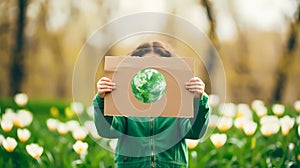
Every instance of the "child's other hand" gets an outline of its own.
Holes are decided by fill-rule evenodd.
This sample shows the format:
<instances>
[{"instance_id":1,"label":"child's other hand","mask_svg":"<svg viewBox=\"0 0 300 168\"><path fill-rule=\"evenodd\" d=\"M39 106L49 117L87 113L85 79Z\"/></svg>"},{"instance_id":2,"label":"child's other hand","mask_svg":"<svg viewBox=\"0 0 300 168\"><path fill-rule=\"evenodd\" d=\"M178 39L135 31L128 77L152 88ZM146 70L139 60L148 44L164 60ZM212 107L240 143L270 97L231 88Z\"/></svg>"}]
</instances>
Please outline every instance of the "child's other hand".
<instances>
[{"instance_id":1,"label":"child's other hand","mask_svg":"<svg viewBox=\"0 0 300 168\"><path fill-rule=\"evenodd\" d=\"M97 89L99 97L104 98L105 94L112 91L112 90L116 88L116 84L111 81L112 80L106 77L102 77L97 83Z\"/></svg>"},{"instance_id":2,"label":"child's other hand","mask_svg":"<svg viewBox=\"0 0 300 168\"><path fill-rule=\"evenodd\" d=\"M203 81L199 78L198 77L194 77L192 78L186 83L185 88L189 91L193 93L194 93L195 97L197 98L201 98L203 94L205 89L205 85Z\"/></svg>"}]
</instances>

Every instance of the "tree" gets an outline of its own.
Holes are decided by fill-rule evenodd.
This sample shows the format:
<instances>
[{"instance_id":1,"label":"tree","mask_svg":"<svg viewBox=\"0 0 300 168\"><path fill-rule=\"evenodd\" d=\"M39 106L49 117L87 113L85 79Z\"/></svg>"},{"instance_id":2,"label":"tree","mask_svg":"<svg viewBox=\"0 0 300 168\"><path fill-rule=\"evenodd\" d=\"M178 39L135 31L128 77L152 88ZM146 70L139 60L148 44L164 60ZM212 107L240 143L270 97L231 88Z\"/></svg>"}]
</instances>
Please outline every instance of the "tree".
<instances>
[{"instance_id":1,"label":"tree","mask_svg":"<svg viewBox=\"0 0 300 168\"><path fill-rule=\"evenodd\" d=\"M296 19L290 23L290 34L289 32L287 43L283 52L282 56L279 61L277 71L277 79L275 82L275 86L273 94L273 101L276 102L280 102L282 99L283 93L287 80L288 73L289 69L290 66L293 61L295 55L294 52L296 48L298 34L300 21L300 6L298 3L298 8L296 16Z\"/></svg>"},{"instance_id":2,"label":"tree","mask_svg":"<svg viewBox=\"0 0 300 168\"><path fill-rule=\"evenodd\" d=\"M11 54L11 58L10 75L10 94L13 95L21 91L22 82L24 77L24 31L26 19L26 10L27 0L18 0L18 16L16 22L17 28L16 26L15 42L15 46L13 46Z\"/></svg>"}]
</instances>

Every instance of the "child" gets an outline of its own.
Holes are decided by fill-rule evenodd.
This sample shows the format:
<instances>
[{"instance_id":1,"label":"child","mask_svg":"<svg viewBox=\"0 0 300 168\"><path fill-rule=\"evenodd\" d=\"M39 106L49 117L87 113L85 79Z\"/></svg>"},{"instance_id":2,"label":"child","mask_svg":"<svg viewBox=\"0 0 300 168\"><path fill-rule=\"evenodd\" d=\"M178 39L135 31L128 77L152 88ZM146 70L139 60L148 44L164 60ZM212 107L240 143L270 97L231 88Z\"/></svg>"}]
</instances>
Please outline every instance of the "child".
<instances>
[{"instance_id":1,"label":"child","mask_svg":"<svg viewBox=\"0 0 300 168\"><path fill-rule=\"evenodd\" d=\"M208 96L204 91L205 85L201 79L197 77L193 77L186 83L185 88L194 94L194 118L181 118L159 117L136 117L114 116L104 116L103 114L105 94L111 92L117 87L115 83L106 77L102 77L97 83L98 92L93 101L94 107L94 121L99 135L106 138L118 138L118 141L115 153L115 161L116 167L120 168L124 167L129 168L159 167L166 168L188 167L188 151L185 139L198 139L202 137L206 130L208 122L209 111L208 100ZM141 57L152 56L171 57L175 55L165 48L162 43L156 42L142 44L135 50L130 55Z\"/></svg>"}]
</instances>

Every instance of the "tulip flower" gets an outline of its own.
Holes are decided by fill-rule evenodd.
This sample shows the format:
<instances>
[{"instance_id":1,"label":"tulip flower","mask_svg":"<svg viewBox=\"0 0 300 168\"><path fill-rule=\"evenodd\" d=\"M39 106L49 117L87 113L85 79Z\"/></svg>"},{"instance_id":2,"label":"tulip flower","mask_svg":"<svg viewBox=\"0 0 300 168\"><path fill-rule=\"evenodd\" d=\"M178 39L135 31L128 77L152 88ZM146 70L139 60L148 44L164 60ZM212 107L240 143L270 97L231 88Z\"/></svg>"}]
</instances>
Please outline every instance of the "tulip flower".
<instances>
[{"instance_id":1,"label":"tulip flower","mask_svg":"<svg viewBox=\"0 0 300 168\"><path fill-rule=\"evenodd\" d=\"M290 129L294 126L295 122L295 119L290 117L290 116L287 115L279 119L280 124L281 126L285 125L288 129Z\"/></svg>"},{"instance_id":2,"label":"tulip flower","mask_svg":"<svg viewBox=\"0 0 300 168\"><path fill-rule=\"evenodd\" d=\"M18 106L22 107L26 105L28 101L28 96L24 93L18 93L20 94L16 94L14 97L14 100Z\"/></svg>"},{"instance_id":3,"label":"tulip flower","mask_svg":"<svg viewBox=\"0 0 300 168\"><path fill-rule=\"evenodd\" d=\"M69 107L67 107L67 109L66 107L64 111L67 118L73 118L75 114L75 112Z\"/></svg>"},{"instance_id":4,"label":"tulip flower","mask_svg":"<svg viewBox=\"0 0 300 168\"><path fill-rule=\"evenodd\" d=\"M251 104L252 110L253 108L256 112L257 110L257 109L263 106L265 106L263 101L261 100L254 100Z\"/></svg>"},{"instance_id":5,"label":"tulip flower","mask_svg":"<svg viewBox=\"0 0 300 168\"><path fill-rule=\"evenodd\" d=\"M279 120L277 116L272 116L268 115L270 116L265 116L260 119L260 124L262 125L267 124L278 123L279 125Z\"/></svg>"},{"instance_id":6,"label":"tulip flower","mask_svg":"<svg viewBox=\"0 0 300 168\"><path fill-rule=\"evenodd\" d=\"M300 112L300 100L298 100L294 102L294 107L297 112Z\"/></svg>"},{"instance_id":7,"label":"tulip flower","mask_svg":"<svg viewBox=\"0 0 300 168\"><path fill-rule=\"evenodd\" d=\"M69 132L67 125L64 123L59 122L57 126L57 130L59 134L63 135L67 134L68 130Z\"/></svg>"},{"instance_id":8,"label":"tulip flower","mask_svg":"<svg viewBox=\"0 0 300 168\"><path fill-rule=\"evenodd\" d=\"M213 143L215 147L219 148L223 146L226 142L227 140L227 136L226 134L222 134L216 133L217 134L212 134L210 137L211 142Z\"/></svg>"},{"instance_id":9,"label":"tulip flower","mask_svg":"<svg viewBox=\"0 0 300 168\"><path fill-rule=\"evenodd\" d=\"M186 139L186 144L187 142L188 149L194 149L199 143L199 139L196 140L192 139Z\"/></svg>"},{"instance_id":10,"label":"tulip flower","mask_svg":"<svg viewBox=\"0 0 300 168\"><path fill-rule=\"evenodd\" d=\"M289 134L290 128L286 125L281 125L281 131L283 136L287 136Z\"/></svg>"},{"instance_id":11,"label":"tulip flower","mask_svg":"<svg viewBox=\"0 0 300 168\"><path fill-rule=\"evenodd\" d=\"M243 118L252 119L252 112L248 104L238 104L237 107L237 113L236 118Z\"/></svg>"},{"instance_id":12,"label":"tulip flower","mask_svg":"<svg viewBox=\"0 0 300 168\"><path fill-rule=\"evenodd\" d=\"M12 130L13 126L13 124L11 120L7 120L3 119L1 122L1 127L4 132L10 132Z\"/></svg>"},{"instance_id":13,"label":"tulip flower","mask_svg":"<svg viewBox=\"0 0 300 168\"><path fill-rule=\"evenodd\" d=\"M212 94L210 95L209 96L209 105L212 107L216 107L219 103L220 101L219 96Z\"/></svg>"},{"instance_id":14,"label":"tulip flower","mask_svg":"<svg viewBox=\"0 0 300 168\"><path fill-rule=\"evenodd\" d=\"M17 145L17 141L13 138L12 137L8 137L2 141L2 144L4 148L7 152L13 152Z\"/></svg>"},{"instance_id":15,"label":"tulip flower","mask_svg":"<svg viewBox=\"0 0 300 168\"><path fill-rule=\"evenodd\" d=\"M272 110L273 112L276 116L280 116L284 113L285 109L284 105L279 104L275 104L272 106Z\"/></svg>"},{"instance_id":16,"label":"tulip flower","mask_svg":"<svg viewBox=\"0 0 300 168\"><path fill-rule=\"evenodd\" d=\"M88 106L90 107L87 107L86 111L87 113L90 118L94 119L94 107L92 106Z\"/></svg>"},{"instance_id":17,"label":"tulip flower","mask_svg":"<svg viewBox=\"0 0 300 168\"><path fill-rule=\"evenodd\" d=\"M41 158L39 157L42 155L43 151L43 147L40 146L36 144L31 143L33 144L26 145L26 150L29 155L35 159Z\"/></svg>"},{"instance_id":18,"label":"tulip flower","mask_svg":"<svg viewBox=\"0 0 300 168\"><path fill-rule=\"evenodd\" d=\"M219 122L217 126L218 129L223 132L226 131L232 127L233 123L233 122L232 118L226 117L221 117Z\"/></svg>"},{"instance_id":19,"label":"tulip flower","mask_svg":"<svg viewBox=\"0 0 300 168\"><path fill-rule=\"evenodd\" d=\"M11 108L7 108L5 111L5 112L2 116L2 120L8 120L13 121L16 116L16 114Z\"/></svg>"},{"instance_id":20,"label":"tulip flower","mask_svg":"<svg viewBox=\"0 0 300 168\"><path fill-rule=\"evenodd\" d=\"M257 123L256 123L253 121L248 121L248 122L244 124L243 129L246 135L248 136L252 136L255 132L257 128Z\"/></svg>"},{"instance_id":21,"label":"tulip flower","mask_svg":"<svg viewBox=\"0 0 300 168\"><path fill-rule=\"evenodd\" d=\"M232 118L236 116L236 105L232 103L223 103L225 104L221 104L219 107L219 110L222 116L223 116L227 117Z\"/></svg>"},{"instance_id":22,"label":"tulip flower","mask_svg":"<svg viewBox=\"0 0 300 168\"><path fill-rule=\"evenodd\" d=\"M209 119L208 127L211 128L215 128L216 127L220 117L219 117L216 115L214 115L212 114Z\"/></svg>"},{"instance_id":23,"label":"tulip flower","mask_svg":"<svg viewBox=\"0 0 300 168\"><path fill-rule=\"evenodd\" d=\"M86 138L87 134L87 133L82 127L78 127L78 128L72 131L72 135L75 140L84 140Z\"/></svg>"},{"instance_id":24,"label":"tulip flower","mask_svg":"<svg viewBox=\"0 0 300 168\"><path fill-rule=\"evenodd\" d=\"M298 125L298 134L300 137L300 125Z\"/></svg>"},{"instance_id":25,"label":"tulip flower","mask_svg":"<svg viewBox=\"0 0 300 168\"><path fill-rule=\"evenodd\" d=\"M263 135L266 136L272 136L270 135L275 134L279 131L280 127L280 124L278 123L267 123L269 124L264 124L261 126L261 130L260 130Z\"/></svg>"},{"instance_id":26,"label":"tulip flower","mask_svg":"<svg viewBox=\"0 0 300 168\"><path fill-rule=\"evenodd\" d=\"M79 140L80 141L76 141L76 142L73 146L74 151L78 154L82 154L86 153L88 147L88 143L84 142L83 142Z\"/></svg>"},{"instance_id":27,"label":"tulip flower","mask_svg":"<svg viewBox=\"0 0 300 168\"><path fill-rule=\"evenodd\" d=\"M57 129L58 121L56 119L50 118L48 120L47 118L46 124L49 130L51 131L55 131Z\"/></svg>"},{"instance_id":28,"label":"tulip flower","mask_svg":"<svg viewBox=\"0 0 300 168\"><path fill-rule=\"evenodd\" d=\"M300 117L299 115L296 119L296 122L299 126L300 124Z\"/></svg>"},{"instance_id":29,"label":"tulip flower","mask_svg":"<svg viewBox=\"0 0 300 168\"><path fill-rule=\"evenodd\" d=\"M74 102L72 103L71 104L71 109L76 113L74 114L81 115L83 113L84 109L84 105L82 103L78 102Z\"/></svg>"},{"instance_id":30,"label":"tulip flower","mask_svg":"<svg viewBox=\"0 0 300 168\"><path fill-rule=\"evenodd\" d=\"M258 117L261 118L265 116L265 114L266 116L268 111L267 107L263 106L259 106L255 108L257 109L255 111Z\"/></svg>"},{"instance_id":31,"label":"tulip flower","mask_svg":"<svg viewBox=\"0 0 300 168\"><path fill-rule=\"evenodd\" d=\"M242 117L244 118L236 118L234 121L234 126L239 129L243 129L245 123L246 123L250 120L247 118Z\"/></svg>"},{"instance_id":32,"label":"tulip flower","mask_svg":"<svg viewBox=\"0 0 300 168\"><path fill-rule=\"evenodd\" d=\"M94 121L87 121L84 123L84 127L86 131L87 129L87 132L91 134L93 138L94 137L95 139L99 139L101 138L98 133L96 127L94 123Z\"/></svg>"},{"instance_id":33,"label":"tulip flower","mask_svg":"<svg viewBox=\"0 0 300 168\"><path fill-rule=\"evenodd\" d=\"M55 107L51 107L50 110L50 115L54 117L58 117L59 116L59 112L58 108Z\"/></svg>"},{"instance_id":34,"label":"tulip flower","mask_svg":"<svg viewBox=\"0 0 300 168\"><path fill-rule=\"evenodd\" d=\"M13 124L18 127L22 128L23 127L29 126L31 123L33 119L33 117L32 113L26 110L19 110L16 115L13 121Z\"/></svg>"},{"instance_id":35,"label":"tulip flower","mask_svg":"<svg viewBox=\"0 0 300 168\"><path fill-rule=\"evenodd\" d=\"M29 130L27 129L18 129L17 131L17 135L19 139L21 142L25 142L30 138L31 134Z\"/></svg>"},{"instance_id":36,"label":"tulip flower","mask_svg":"<svg viewBox=\"0 0 300 168\"><path fill-rule=\"evenodd\" d=\"M65 123L69 131L73 131L81 127L80 126L80 125L78 121L74 120L71 120Z\"/></svg>"}]
</instances>

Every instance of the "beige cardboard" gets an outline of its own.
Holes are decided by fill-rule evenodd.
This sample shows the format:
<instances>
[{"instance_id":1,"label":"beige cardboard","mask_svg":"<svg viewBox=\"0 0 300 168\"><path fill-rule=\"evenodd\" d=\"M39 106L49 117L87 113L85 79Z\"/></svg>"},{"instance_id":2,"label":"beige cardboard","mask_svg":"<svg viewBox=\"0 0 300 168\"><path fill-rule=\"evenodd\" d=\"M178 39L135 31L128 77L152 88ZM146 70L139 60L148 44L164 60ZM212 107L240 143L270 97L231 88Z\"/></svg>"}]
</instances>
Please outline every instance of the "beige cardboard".
<instances>
[{"instance_id":1,"label":"beige cardboard","mask_svg":"<svg viewBox=\"0 0 300 168\"><path fill-rule=\"evenodd\" d=\"M125 116L148 117L164 116L165 117L193 117L193 99L194 95L192 93L185 89L185 84L189 79L193 77L193 62L192 58L166 57L159 57L155 56L143 57L121 56L105 56L104 75L116 83L116 89L105 96L104 115L111 116ZM150 104L141 102L134 97L131 90L131 81L134 75L139 71L146 68L152 68L157 70L163 74L166 80L167 86L165 95L158 101Z\"/></svg>"}]
</instances>

